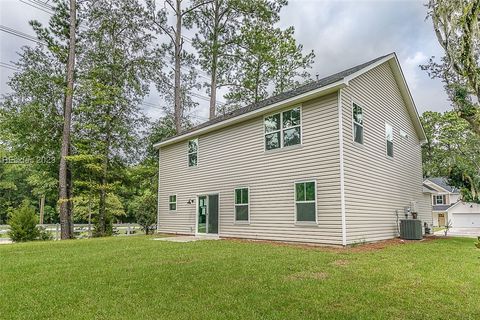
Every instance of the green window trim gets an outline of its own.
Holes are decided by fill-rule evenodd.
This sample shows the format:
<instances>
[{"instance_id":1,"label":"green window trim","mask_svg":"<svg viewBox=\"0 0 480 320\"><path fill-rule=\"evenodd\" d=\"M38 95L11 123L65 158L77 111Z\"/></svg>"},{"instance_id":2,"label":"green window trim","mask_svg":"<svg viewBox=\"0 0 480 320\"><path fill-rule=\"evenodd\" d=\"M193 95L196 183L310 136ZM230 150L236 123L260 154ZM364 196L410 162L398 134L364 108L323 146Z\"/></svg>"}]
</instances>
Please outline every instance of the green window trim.
<instances>
[{"instance_id":1,"label":"green window trim","mask_svg":"<svg viewBox=\"0 0 480 320\"><path fill-rule=\"evenodd\" d=\"M296 106L296 107L289 109L264 117L264 142L266 151L270 150L279 149L296 145L302 145L302 110L301 106Z\"/></svg>"},{"instance_id":2,"label":"green window trim","mask_svg":"<svg viewBox=\"0 0 480 320\"><path fill-rule=\"evenodd\" d=\"M250 212L249 208L250 192L249 187L238 187L240 188L235 188L234 193L234 218L235 222L239 222L248 223L250 220Z\"/></svg>"},{"instance_id":3,"label":"green window trim","mask_svg":"<svg viewBox=\"0 0 480 320\"><path fill-rule=\"evenodd\" d=\"M363 108L358 105L359 104L353 103L352 106L352 124L353 122L352 128L353 126L352 131L353 141L355 142L363 145L364 141L364 121Z\"/></svg>"},{"instance_id":4,"label":"green window trim","mask_svg":"<svg viewBox=\"0 0 480 320\"><path fill-rule=\"evenodd\" d=\"M307 180L303 181L295 182L294 186L295 192L295 221L298 223L317 223L317 203L316 205L317 191L316 180Z\"/></svg>"},{"instance_id":5,"label":"green window trim","mask_svg":"<svg viewBox=\"0 0 480 320\"><path fill-rule=\"evenodd\" d=\"M198 165L198 139L190 139L192 140L188 140L187 148L188 154L188 166L191 167L197 167Z\"/></svg>"},{"instance_id":6,"label":"green window trim","mask_svg":"<svg viewBox=\"0 0 480 320\"><path fill-rule=\"evenodd\" d=\"M177 207L177 196L175 195L170 195L169 198L169 211L176 211Z\"/></svg>"}]
</instances>

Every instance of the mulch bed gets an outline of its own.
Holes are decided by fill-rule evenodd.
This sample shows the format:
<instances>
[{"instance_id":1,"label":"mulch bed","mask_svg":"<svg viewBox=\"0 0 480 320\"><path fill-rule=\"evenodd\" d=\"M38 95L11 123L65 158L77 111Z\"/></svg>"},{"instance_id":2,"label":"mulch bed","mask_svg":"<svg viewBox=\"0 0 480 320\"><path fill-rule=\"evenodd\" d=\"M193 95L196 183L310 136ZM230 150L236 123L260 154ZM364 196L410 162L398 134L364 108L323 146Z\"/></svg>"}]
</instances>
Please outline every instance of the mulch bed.
<instances>
[{"instance_id":1,"label":"mulch bed","mask_svg":"<svg viewBox=\"0 0 480 320\"><path fill-rule=\"evenodd\" d=\"M385 249L388 247L406 244L410 243L434 241L445 238L443 237L442 237L432 235L425 237L421 240L405 240L397 238L353 245L350 245L346 247L327 245L312 243L303 243L287 242L267 240L242 239L236 238L226 238L227 241L242 243L259 243L270 244L276 246L280 246L293 247L312 250L317 250L333 252L367 252Z\"/></svg>"}]
</instances>

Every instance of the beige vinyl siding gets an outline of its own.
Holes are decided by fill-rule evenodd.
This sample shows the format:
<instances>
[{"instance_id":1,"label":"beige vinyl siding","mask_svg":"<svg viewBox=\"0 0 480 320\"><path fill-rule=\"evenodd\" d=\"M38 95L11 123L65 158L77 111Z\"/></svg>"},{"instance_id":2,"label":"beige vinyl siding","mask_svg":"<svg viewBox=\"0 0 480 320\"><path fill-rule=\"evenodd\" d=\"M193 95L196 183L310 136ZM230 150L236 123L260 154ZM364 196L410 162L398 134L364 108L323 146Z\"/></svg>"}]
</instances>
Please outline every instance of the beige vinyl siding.
<instances>
[{"instance_id":1,"label":"beige vinyl siding","mask_svg":"<svg viewBox=\"0 0 480 320\"><path fill-rule=\"evenodd\" d=\"M391 238L397 235L397 228L395 211L398 210L401 219L404 207L408 207L411 201L416 201L419 209L419 218L431 225L432 221L428 200L423 194L421 148L419 140L389 64L388 61L350 81L349 86L343 89L341 95L344 132L344 160L345 182L346 222L347 244L363 241L372 241ZM363 108L364 120L364 144L360 145L353 142L352 131L352 101ZM386 155L385 123L393 126L394 142L393 158ZM400 129L408 134L408 139L400 137Z\"/></svg>"},{"instance_id":2,"label":"beige vinyl siding","mask_svg":"<svg viewBox=\"0 0 480 320\"><path fill-rule=\"evenodd\" d=\"M302 145L268 151L264 151L264 138L263 115L223 129L199 136L198 167L189 168L187 164L187 140L160 148L159 232L195 233L197 203L187 204L188 199L196 199L197 194L219 193L219 235L225 237L234 237L288 241L311 242L342 245L342 235L340 201L338 109L336 93L328 96L307 102L302 104ZM294 182L301 180L317 180L317 213L318 225L303 226L295 223ZM234 189L240 187L250 187L250 224L234 222ZM173 213L168 210L168 194L177 194L177 211Z\"/></svg>"}]
</instances>

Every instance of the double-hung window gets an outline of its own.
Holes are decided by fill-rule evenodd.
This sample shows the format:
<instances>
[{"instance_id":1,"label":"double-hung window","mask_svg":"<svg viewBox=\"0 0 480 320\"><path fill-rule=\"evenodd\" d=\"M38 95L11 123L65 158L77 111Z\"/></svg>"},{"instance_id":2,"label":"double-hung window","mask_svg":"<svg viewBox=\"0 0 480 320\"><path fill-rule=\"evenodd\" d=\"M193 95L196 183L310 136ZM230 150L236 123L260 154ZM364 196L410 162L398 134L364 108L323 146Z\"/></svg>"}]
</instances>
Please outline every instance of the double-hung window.
<instances>
[{"instance_id":1,"label":"double-hung window","mask_svg":"<svg viewBox=\"0 0 480 320\"><path fill-rule=\"evenodd\" d=\"M295 190L296 222L316 222L316 181L306 181L304 182L299 182L295 183Z\"/></svg>"},{"instance_id":2,"label":"double-hung window","mask_svg":"<svg viewBox=\"0 0 480 320\"><path fill-rule=\"evenodd\" d=\"M265 117L264 121L265 137L265 149L270 150L301 144L301 111L299 106L282 112Z\"/></svg>"},{"instance_id":3,"label":"double-hung window","mask_svg":"<svg viewBox=\"0 0 480 320\"><path fill-rule=\"evenodd\" d=\"M390 157L393 157L393 129L391 125L387 124L385 126L386 148L387 155Z\"/></svg>"},{"instance_id":4,"label":"double-hung window","mask_svg":"<svg viewBox=\"0 0 480 320\"><path fill-rule=\"evenodd\" d=\"M239 188L235 189L235 222L248 222L249 220L249 188Z\"/></svg>"},{"instance_id":5,"label":"double-hung window","mask_svg":"<svg viewBox=\"0 0 480 320\"><path fill-rule=\"evenodd\" d=\"M176 195L170 195L169 198L169 210L172 211L176 211L177 206L177 202Z\"/></svg>"},{"instance_id":6,"label":"double-hung window","mask_svg":"<svg viewBox=\"0 0 480 320\"><path fill-rule=\"evenodd\" d=\"M438 205L446 204L445 201L446 203L445 199L446 200L444 195L436 195L435 198L435 203L433 204Z\"/></svg>"},{"instance_id":7,"label":"double-hung window","mask_svg":"<svg viewBox=\"0 0 480 320\"><path fill-rule=\"evenodd\" d=\"M198 139L188 140L188 166L191 167L196 167L198 164Z\"/></svg>"},{"instance_id":8,"label":"double-hung window","mask_svg":"<svg viewBox=\"0 0 480 320\"><path fill-rule=\"evenodd\" d=\"M362 145L364 140L363 135L364 131L363 118L363 109L359 106L357 104L353 103L352 111L353 117L353 138L354 142L356 142Z\"/></svg>"}]
</instances>

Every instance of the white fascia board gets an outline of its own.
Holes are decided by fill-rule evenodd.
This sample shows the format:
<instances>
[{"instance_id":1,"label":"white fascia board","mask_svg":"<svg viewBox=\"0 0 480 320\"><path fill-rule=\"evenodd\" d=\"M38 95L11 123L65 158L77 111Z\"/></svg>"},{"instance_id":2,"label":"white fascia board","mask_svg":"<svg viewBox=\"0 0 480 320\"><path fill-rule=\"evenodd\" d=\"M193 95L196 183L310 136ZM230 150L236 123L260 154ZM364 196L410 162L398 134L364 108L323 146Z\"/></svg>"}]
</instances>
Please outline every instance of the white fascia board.
<instances>
[{"instance_id":1,"label":"white fascia board","mask_svg":"<svg viewBox=\"0 0 480 320\"><path fill-rule=\"evenodd\" d=\"M369 71L386 62L392 59L393 58L395 58L395 54L393 53L392 53L379 60L360 70L344 78L347 83L351 80Z\"/></svg>"},{"instance_id":2,"label":"white fascia board","mask_svg":"<svg viewBox=\"0 0 480 320\"><path fill-rule=\"evenodd\" d=\"M426 179L423 183L428 185L435 189L436 189L436 193L440 195L448 194L452 194L453 193L447 190L441 186L435 183L428 179Z\"/></svg>"},{"instance_id":3,"label":"white fascia board","mask_svg":"<svg viewBox=\"0 0 480 320\"><path fill-rule=\"evenodd\" d=\"M165 141L154 144L153 147L157 149L180 141L226 127L258 116L267 113L280 109L287 106L303 102L329 94L347 86L347 82L343 79L331 84L305 93L273 104L223 121L211 125L188 133Z\"/></svg>"}]
</instances>

